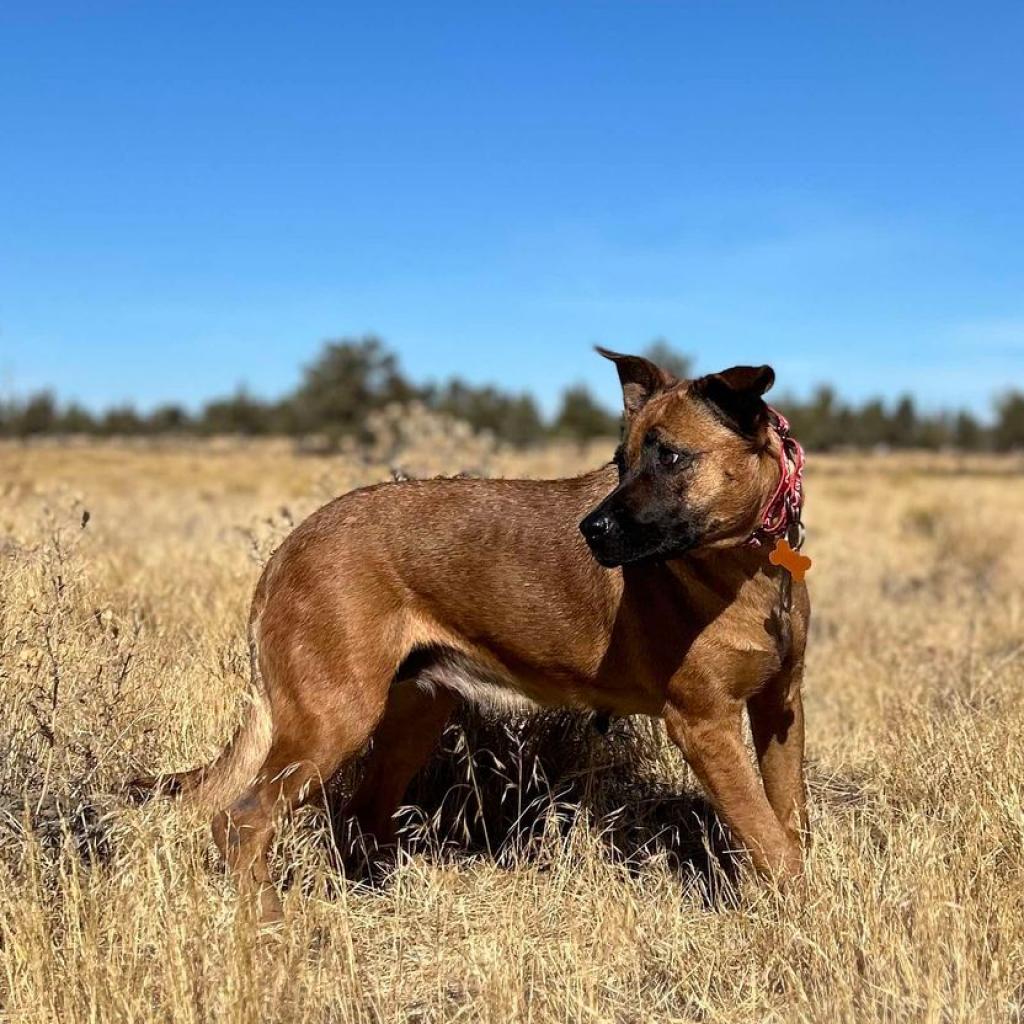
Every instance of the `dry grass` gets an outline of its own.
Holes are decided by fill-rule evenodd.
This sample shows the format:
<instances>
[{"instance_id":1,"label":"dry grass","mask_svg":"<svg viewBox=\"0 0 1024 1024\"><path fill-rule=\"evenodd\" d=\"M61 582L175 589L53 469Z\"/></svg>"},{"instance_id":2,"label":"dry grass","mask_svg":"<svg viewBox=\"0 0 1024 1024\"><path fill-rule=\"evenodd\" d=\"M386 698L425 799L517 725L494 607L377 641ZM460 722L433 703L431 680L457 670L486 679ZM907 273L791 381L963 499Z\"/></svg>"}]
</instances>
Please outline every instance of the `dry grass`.
<instances>
[{"instance_id":1,"label":"dry grass","mask_svg":"<svg viewBox=\"0 0 1024 1024\"><path fill-rule=\"evenodd\" d=\"M229 734L245 682L243 620L260 563L294 520L337 492L386 476L385 463L353 457L297 457L284 445L0 447L0 1018L21 1021L363 1021L987 1021L1024 1019L1024 589L1024 477L1019 461L841 457L812 461L809 518L815 619L807 675L813 846L805 898L779 897L738 874L689 777L654 725L618 723L606 739L562 717L508 727L468 718L417 783L418 810L409 811L410 853L386 884L372 887L338 875L325 816L310 812L283 835L277 856L288 877L285 931L260 940L212 857L205 827L165 803L130 811L108 794L132 770L188 766L207 758ZM443 430L437 436L397 436L382 453L415 472L571 473L608 456L608 447L515 455Z\"/></svg>"}]
</instances>

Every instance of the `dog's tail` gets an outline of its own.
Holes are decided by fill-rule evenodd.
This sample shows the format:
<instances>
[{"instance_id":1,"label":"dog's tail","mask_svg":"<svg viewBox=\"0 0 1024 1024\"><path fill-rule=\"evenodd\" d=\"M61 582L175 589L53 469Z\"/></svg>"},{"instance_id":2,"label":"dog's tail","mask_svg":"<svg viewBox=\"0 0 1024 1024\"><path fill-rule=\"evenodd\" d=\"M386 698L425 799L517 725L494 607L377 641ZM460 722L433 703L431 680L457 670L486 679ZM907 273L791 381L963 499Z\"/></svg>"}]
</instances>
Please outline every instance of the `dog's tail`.
<instances>
[{"instance_id":1,"label":"dog's tail","mask_svg":"<svg viewBox=\"0 0 1024 1024\"><path fill-rule=\"evenodd\" d=\"M270 748L272 740L272 720L270 699L260 667L254 624L250 622L249 637L251 682L247 697L248 706L241 722L230 742L210 764L183 772L136 778L126 786L127 794L135 803L143 803L158 795L181 797L190 804L213 814L227 808L254 779Z\"/></svg>"}]
</instances>

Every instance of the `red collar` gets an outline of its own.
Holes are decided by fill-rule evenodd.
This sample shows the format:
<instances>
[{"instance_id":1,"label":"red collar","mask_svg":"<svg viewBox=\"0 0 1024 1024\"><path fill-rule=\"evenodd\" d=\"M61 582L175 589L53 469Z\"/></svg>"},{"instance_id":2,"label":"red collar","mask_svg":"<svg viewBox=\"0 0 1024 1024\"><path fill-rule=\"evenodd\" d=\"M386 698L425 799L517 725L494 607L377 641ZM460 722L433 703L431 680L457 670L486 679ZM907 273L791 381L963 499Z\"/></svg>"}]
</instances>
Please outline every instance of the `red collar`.
<instances>
[{"instance_id":1,"label":"red collar","mask_svg":"<svg viewBox=\"0 0 1024 1024\"><path fill-rule=\"evenodd\" d=\"M770 425L780 437L779 458L780 478L775 491L762 511L759 524L750 538L750 543L759 546L770 540L777 540L787 535L792 527L800 525L804 497L802 477L805 461L804 449L790 434L790 425L786 418L774 408L768 406Z\"/></svg>"}]
</instances>

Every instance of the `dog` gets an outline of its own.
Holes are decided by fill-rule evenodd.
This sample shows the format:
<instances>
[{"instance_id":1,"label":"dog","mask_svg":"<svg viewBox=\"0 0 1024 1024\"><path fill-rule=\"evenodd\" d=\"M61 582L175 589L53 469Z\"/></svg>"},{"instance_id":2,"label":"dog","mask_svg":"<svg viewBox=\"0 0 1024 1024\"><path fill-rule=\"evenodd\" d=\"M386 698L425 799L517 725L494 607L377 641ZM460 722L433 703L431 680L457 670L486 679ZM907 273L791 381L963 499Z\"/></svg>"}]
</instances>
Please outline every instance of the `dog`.
<instances>
[{"instance_id":1,"label":"dog","mask_svg":"<svg viewBox=\"0 0 1024 1024\"><path fill-rule=\"evenodd\" d=\"M801 689L810 606L805 583L769 559L768 543L799 528L802 456L784 421L762 398L775 379L772 368L739 366L692 380L679 379L646 359L597 349L617 367L624 403L623 439L611 464L572 479L528 480L445 478L391 482L346 493L315 512L295 529L271 557L255 590L248 627L252 679L248 711L233 739L211 765L137 785L185 794L212 811L214 838L241 890L255 897L264 923L280 920L281 904L268 870L267 852L282 813L299 805L370 745L364 774L347 812L383 846L395 841L393 818L411 779L431 752L458 701L515 698L546 707L590 709L602 716L657 715L757 870L782 884L800 877L807 824L803 764L804 730ZM741 724L748 712L757 765L747 753Z\"/></svg>"}]
</instances>

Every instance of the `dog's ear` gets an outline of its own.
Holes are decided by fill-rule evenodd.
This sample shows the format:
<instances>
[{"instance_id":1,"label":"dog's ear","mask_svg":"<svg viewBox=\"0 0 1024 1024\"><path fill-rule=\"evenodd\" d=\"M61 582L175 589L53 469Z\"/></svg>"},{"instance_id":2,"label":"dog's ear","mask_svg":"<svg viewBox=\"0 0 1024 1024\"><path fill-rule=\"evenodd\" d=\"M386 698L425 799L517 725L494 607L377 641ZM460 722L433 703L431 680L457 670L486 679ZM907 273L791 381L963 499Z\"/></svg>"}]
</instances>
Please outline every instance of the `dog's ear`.
<instances>
[{"instance_id":1,"label":"dog's ear","mask_svg":"<svg viewBox=\"0 0 1024 1024\"><path fill-rule=\"evenodd\" d=\"M699 378L692 383L694 392L711 405L714 410L726 423L745 436L756 438L762 434L768 423L768 409L761 397L773 386L775 378L774 370L768 365L756 366L738 366Z\"/></svg>"},{"instance_id":2,"label":"dog's ear","mask_svg":"<svg viewBox=\"0 0 1024 1024\"><path fill-rule=\"evenodd\" d=\"M678 379L649 360L639 356L619 354L597 345L596 350L599 354L615 363L622 389L624 404L627 415L632 416L648 402L653 395L678 383Z\"/></svg>"}]
</instances>

